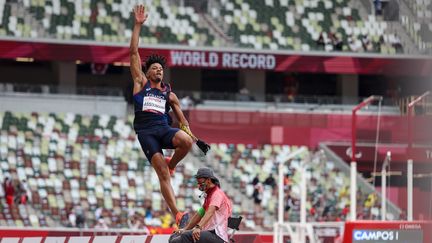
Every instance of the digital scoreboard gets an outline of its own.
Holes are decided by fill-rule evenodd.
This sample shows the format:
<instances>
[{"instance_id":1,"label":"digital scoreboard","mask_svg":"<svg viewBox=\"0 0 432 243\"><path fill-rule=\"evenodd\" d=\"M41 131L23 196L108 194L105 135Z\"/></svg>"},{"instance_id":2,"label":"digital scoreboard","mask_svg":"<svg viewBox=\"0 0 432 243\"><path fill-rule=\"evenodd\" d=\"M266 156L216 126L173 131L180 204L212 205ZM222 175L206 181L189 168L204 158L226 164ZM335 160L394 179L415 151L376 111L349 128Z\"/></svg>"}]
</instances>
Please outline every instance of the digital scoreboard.
<instances>
[{"instance_id":1,"label":"digital scoreboard","mask_svg":"<svg viewBox=\"0 0 432 243\"><path fill-rule=\"evenodd\" d=\"M345 226L343 242L346 243L372 243L370 242L379 243L432 243L432 221L410 221L412 222L404 221L356 221L354 222L347 222Z\"/></svg>"}]
</instances>

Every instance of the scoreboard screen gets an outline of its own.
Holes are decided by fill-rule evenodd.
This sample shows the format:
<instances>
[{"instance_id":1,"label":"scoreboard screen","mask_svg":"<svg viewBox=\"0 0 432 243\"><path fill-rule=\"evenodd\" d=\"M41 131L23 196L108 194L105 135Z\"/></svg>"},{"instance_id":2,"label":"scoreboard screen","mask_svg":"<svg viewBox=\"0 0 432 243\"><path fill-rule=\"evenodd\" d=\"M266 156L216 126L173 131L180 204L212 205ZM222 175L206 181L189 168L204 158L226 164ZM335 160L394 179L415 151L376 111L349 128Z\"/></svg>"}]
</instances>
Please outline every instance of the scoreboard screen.
<instances>
[{"instance_id":1,"label":"scoreboard screen","mask_svg":"<svg viewBox=\"0 0 432 243\"><path fill-rule=\"evenodd\" d=\"M390 229L370 230L361 229L357 230L354 230L352 235L353 243L362 243L373 242L377 243L381 242L402 243L423 243L423 230L394 230Z\"/></svg>"},{"instance_id":2,"label":"scoreboard screen","mask_svg":"<svg viewBox=\"0 0 432 243\"><path fill-rule=\"evenodd\" d=\"M370 242L379 243L428 243L432 242L432 221L411 221L413 222L403 221L357 221L353 222L347 222L345 226L343 242L346 243L372 243Z\"/></svg>"}]
</instances>

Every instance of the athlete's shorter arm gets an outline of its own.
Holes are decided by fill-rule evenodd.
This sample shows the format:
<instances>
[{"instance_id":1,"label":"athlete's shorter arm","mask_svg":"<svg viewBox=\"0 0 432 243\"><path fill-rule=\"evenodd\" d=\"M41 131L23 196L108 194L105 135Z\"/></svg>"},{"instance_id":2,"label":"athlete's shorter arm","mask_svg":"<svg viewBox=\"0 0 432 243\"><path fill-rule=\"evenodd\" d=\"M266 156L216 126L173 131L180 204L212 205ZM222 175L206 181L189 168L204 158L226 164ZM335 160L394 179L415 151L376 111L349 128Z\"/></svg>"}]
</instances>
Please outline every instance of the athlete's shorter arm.
<instances>
[{"instance_id":1,"label":"athlete's shorter arm","mask_svg":"<svg viewBox=\"0 0 432 243\"><path fill-rule=\"evenodd\" d=\"M173 109L174 114L179 122L180 122L180 124L187 126L189 126L189 124L184 115L181 109L179 100L175 93L174 92L170 92L169 100L171 108Z\"/></svg>"},{"instance_id":2,"label":"athlete's shorter arm","mask_svg":"<svg viewBox=\"0 0 432 243\"><path fill-rule=\"evenodd\" d=\"M180 103L176 95L172 92L170 94L169 101L170 99L170 104L176 117L179 122L180 129L187 133L193 140L197 141L198 139L192 133L189 127L189 124L184 115L180 107Z\"/></svg>"}]
</instances>

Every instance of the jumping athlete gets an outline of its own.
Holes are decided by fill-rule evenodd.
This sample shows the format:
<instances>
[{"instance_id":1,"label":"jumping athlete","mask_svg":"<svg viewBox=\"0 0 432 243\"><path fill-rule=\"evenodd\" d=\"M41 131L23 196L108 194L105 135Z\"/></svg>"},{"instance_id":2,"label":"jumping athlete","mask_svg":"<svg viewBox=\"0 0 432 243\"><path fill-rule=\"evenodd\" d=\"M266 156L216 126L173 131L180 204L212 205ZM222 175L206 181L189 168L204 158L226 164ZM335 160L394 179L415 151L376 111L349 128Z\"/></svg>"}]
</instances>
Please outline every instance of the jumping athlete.
<instances>
[{"instance_id":1,"label":"jumping athlete","mask_svg":"<svg viewBox=\"0 0 432 243\"><path fill-rule=\"evenodd\" d=\"M147 20L148 16L143 5L136 5L133 11L135 22L130 43L130 68L134 84L133 89L133 97L135 110L134 129L137 134L138 139L145 154L156 172L159 179L162 194L176 220L177 225L182 229L189 219L189 213L179 212L176 206L175 197L171 183L170 177L174 172L176 166L186 155L190 150L194 140L197 141L196 137L190 131L188 122L181 110L179 100L168 84L163 83L163 73L166 62L164 57L153 54L148 57L145 62L143 74L140 56L138 50L139 37L142 24ZM180 124L181 129L173 128L169 126L169 117L168 113L171 107ZM165 160L161 149L176 149L170 160Z\"/></svg>"}]
</instances>

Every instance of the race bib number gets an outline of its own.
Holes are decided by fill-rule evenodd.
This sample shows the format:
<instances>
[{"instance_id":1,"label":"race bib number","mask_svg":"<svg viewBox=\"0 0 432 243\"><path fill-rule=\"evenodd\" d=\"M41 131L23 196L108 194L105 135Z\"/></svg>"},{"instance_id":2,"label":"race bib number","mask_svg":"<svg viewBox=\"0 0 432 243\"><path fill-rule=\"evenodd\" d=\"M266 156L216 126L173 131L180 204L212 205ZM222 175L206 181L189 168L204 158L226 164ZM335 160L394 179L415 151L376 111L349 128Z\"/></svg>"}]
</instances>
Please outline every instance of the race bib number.
<instances>
[{"instance_id":1,"label":"race bib number","mask_svg":"<svg viewBox=\"0 0 432 243\"><path fill-rule=\"evenodd\" d=\"M166 100L156 97L145 96L143 102L143 111L150 110L156 111L161 113L165 113Z\"/></svg>"}]
</instances>

